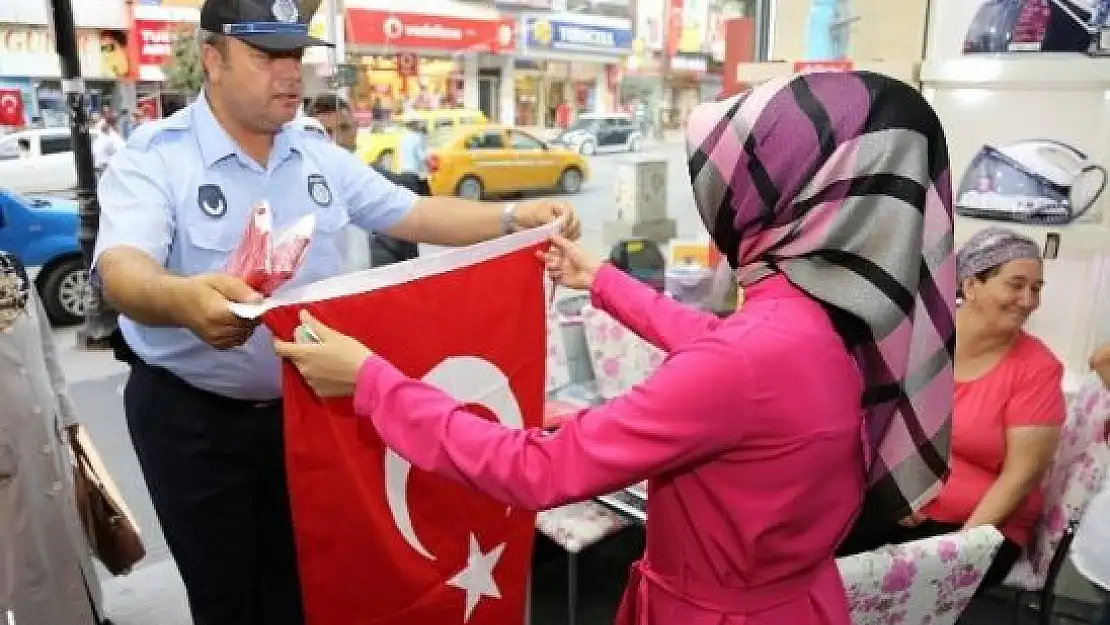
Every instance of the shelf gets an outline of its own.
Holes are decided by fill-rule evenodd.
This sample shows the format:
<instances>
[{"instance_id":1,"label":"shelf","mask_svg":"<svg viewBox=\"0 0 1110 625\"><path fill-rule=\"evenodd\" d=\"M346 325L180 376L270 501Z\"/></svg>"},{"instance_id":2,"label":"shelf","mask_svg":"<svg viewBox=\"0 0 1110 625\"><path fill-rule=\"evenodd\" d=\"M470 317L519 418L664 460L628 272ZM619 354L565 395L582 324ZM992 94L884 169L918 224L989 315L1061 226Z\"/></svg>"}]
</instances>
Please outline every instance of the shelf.
<instances>
[{"instance_id":1,"label":"shelf","mask_svg":"<svg viewBox=\"0 0 1110 625\"><path fill-rule=\"evenodd\" d=\"M955 220L955 244L957 249L977 232L988 227L1000 227L1009 229L1031 238L1044 248L1050 235L1056 235L1058 239L1058 250L1057 257L1074 258L1088 258L1110 253L1110 228L1096 223L1078 223L1056 226L1037 226L967 217L956 215Z\"/></svg>"},{"instance_id":2,"label":"shelf","mask_svg":"<svg viewBox=\"0 0 1110 625\"><path fill-rule=\"evenodd\" d=\"M940 60L925 60L920 69L920 80L926 87L941 83L966 87L981 87L998 88L1002 86L1036 85L1039 90L1071 90L1077 85L1085 85L1089 90L1092 83L1101 83L1110 89L1110 58L1097 58L1079 53L1009 53L1005 54L972 54Z\"/></svg>"}]
</instances>

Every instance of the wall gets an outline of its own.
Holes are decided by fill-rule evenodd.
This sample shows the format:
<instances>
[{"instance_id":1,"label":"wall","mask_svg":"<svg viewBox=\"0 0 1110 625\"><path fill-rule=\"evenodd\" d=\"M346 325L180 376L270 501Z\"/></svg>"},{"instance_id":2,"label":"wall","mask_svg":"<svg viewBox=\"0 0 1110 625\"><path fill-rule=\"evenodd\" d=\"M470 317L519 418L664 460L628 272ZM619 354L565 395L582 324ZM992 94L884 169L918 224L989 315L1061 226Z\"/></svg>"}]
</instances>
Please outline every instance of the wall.
<instances>
[{"instance_id":1,"label":"wall","mask_svg":"<svg viewBox=\"0 0 1110 625\"><path fill-rule=\"evenodd\" d=\"M856 60L920 60L924 49L928 0L851 0L852 14L860 19L851 25L850 57ZM806 40L805 34L811 0L774 0L772 39L770 53L770 60L796 60L804 57Z\"/></svg>"},{"instance_id":2,"label":"wall","mask_svg":"<svg viewBox=\"0 0 1110 625\"><path fill-rule=\"evenodd\" d=\"M128 30L128 9L125 0L73 0L74 17L78 27L117 30ZM50 23L50 14L47 7L48 0L0 0L0 23L38 24L43 25Z\"/></svg>"}]
</instances>

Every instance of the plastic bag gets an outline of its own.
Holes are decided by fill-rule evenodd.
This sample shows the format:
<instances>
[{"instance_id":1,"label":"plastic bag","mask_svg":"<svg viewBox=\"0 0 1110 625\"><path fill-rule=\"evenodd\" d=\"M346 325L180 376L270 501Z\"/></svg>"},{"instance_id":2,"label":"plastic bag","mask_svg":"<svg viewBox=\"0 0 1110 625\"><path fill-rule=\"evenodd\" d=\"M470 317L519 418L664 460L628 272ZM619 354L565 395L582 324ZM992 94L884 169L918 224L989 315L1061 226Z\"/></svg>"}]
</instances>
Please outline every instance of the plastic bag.
<instances>
[{"instance_id":1,"label":"plastic bag","mask_svg":"<svg viewBox=\"0 0 1110 625\"><path fill-rule=\"evenodd\" d=\"M267 201L263 200L256 203L239 244L229 258L225 268L226 273L240 278L253 289L265 296L272 295L276 290L289 281L302 264L315 227L315 215L306 215L274 240L272 209Z\"/></svg>"}]
</instances>

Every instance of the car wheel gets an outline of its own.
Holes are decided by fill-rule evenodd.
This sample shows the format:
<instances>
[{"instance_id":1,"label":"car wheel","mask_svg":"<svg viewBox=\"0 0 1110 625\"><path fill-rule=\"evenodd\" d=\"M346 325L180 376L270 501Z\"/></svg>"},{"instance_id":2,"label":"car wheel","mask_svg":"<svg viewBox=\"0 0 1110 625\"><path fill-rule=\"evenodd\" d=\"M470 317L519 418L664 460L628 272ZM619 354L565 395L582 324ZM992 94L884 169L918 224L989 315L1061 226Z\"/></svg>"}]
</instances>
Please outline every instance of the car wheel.
<instances>
[{"instance_id":1,"label":"car wheel","mask_svg":"<svg viewBox=\"0 0 1110 625\"><path fill-rule=\"evenodd\" d=\"M83 321L90 296L87 275L82 259L75 258L60 262L52 268L42 277L40 295L43 301L43 305L52 323L59 325L74 325Z\"/></svg>"},{"instance_id":2,"label":"car wheel","mask_svg":"<svg viewBox=\"0 0 1110 625\"><path fill-rule=\"evenodd\" d=\"M392 150L384 150L378 157L374 164L374 166L387 171L392 171L393 167L393 157L394 155Z\"/></svg>"},{"instance_id":3,"label":"car wheel","mask_svg":"<svg viewBox=\"0 0 1110 625\"><path fill-rule=\"evenodd\" d=\"M589 156L594 154L596 150L596 145L594 141L588 140L581 144L580 149L581 154Z\"/></svg>"},{"instance_id":4,"label":"car wheel","mask_svg":"<svg viewBox=\"0 0 1110 625\"><path fill-rule=\"evenodd\" d=\"M563 171L558 182L559 189L562 193L569 194L577 194L581 189L583 181L583 174L577 167L570 167Z\"/></svg>"},{"instance_id":5,"label":"car wheel","mask_svg":"<svg viewBox=\"0 0 1110 625\"><path fill-rule=\"evenodd\" d=\"M457 196L463 198L477 201L482 199L484 194L483 186L480 180L474 176L466 176L458 184L456 192Z\"/></svg>"},{"instance_id":6,"label":"car wheel","mask_svg":"<svg viewBox=\"0 0 1110 625\"><path fill-rule=\"evenodd\" d=\"M628 145L629 152L637 152L641 150L642 146L642 139L638 136L634 136L630 138Z\"/></svg>"}]
</instances>

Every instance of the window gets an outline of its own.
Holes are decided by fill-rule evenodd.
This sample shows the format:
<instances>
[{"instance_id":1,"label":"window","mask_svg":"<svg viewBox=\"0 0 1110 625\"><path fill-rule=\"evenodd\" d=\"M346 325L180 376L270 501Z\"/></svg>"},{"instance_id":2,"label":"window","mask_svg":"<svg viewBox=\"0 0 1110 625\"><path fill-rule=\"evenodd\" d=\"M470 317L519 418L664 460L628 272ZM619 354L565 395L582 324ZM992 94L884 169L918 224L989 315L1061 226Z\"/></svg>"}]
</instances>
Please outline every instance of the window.
<instances>
[{"instance_id":1,"label":"window","mask_svg":"<svg viewBox=\"0 0 1110 625\"><path fill-rule=\"evenodd\" d=\"M513 150L530 151L539 151L543 149L543 144L536 139L528 135L518 132L510 132L511 142L511 146Z\"/></svg>"},{"instance_id":2,"label":"window","mask_svg":"<svg viewBox=\"0 0 1110 625\"><path fill-rule=\"evenodd\" d=\"M58 135L54 136L44 136L40 137L41 147L41 155L47 155L68 152L72 152L72 140L71 136Z\"/></svg>"},{"instance_id":3,"label":"window","mask_svg":"<svg viewBox=\"0 0 1110 625\"><path fill-rule=\"evenodd\" d=\"M485 132L469 137L466 142L466 148L470 150L488 150L503 149L505 148L503 135L499 132Z\"/></svg>"}]
</instances>

